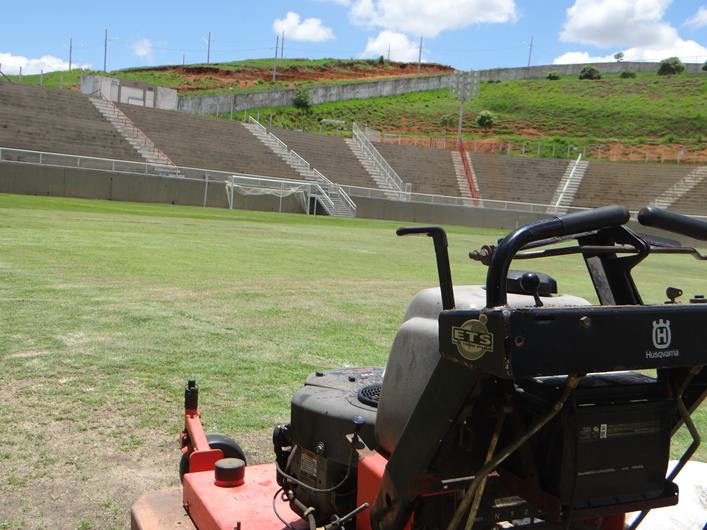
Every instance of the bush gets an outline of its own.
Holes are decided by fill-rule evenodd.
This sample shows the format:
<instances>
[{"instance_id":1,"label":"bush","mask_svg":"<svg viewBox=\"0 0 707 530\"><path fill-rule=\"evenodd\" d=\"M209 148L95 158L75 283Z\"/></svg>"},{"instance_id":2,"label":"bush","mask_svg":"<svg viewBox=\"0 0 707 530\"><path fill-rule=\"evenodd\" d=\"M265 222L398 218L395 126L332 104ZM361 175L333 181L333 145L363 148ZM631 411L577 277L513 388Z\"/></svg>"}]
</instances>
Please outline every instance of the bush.
<instances>
[{"instance_id":1,"label":"bush","mask_svg":"<svg viewBox=\"0 0 707 530\"><path fill-rule=\"evenodd\" d=\"M586 65L580 70L579 77L580 80L584 79L595 80L601 79L601 74L599 70L595 67L590 65Z\"/></svg>"},{"instance_id":2,"label":"bush","mask_svg":"<svg viewBox=\"0 0 707 530\"><path fill-rule=\"evenodd\" d=\"M487 110L483 110L477 115L476 122L478 126L484 129L488 129L492 128L495 122L495 116L491 112Z\"/></svg>"},{"instance_id":3,"label":"bush","mask_svg":"<svg viewBox=\"0 0 707 530\"><path fill-rule=\"evenodd\" d=\"M706 60L701 69L703 70L701 71L707 71L707 60Z\"/></svg>"},{"instance_id":4,"label":"bush","mask_svg":"<svg viewBox=\"0 0 707 530\"><path fill-rule=\"evenodd\" d=\"M302 88L298 88L295 92L293 100L293 104L296 108L304 110L309 109L311 103L309 94L307 90Z\"/></svg>"},{"instance_id":5,"label":"bush","mask_svg":"<svg viewBox=\"0 0 707 530\"><path fill-rule=\"evenodd\" d=\"M546 79L551 80L558 80L560 79L560 75L559 73L555 71L550 71L546 77Z\"/></svg>"},{"instance_id":6,"label":"bush","mask_svg":"<svg viewBox=\"0 0 707 530\"><path fill-rule=\"evenodd\" d=\"M383 55L380 55L378 59L378 64L380 65L384 65L385 63L385 59Z\"/></svg>"},{"instance_id":7,"label":"bush","mask_svg":"<svg viewBox=\"0 0 707 530\"><path fill-rule=\"evenodd\" d=\"M671 57L665 59L661 61L657 73L659 75L676 75L685 71L685 67L681 60L677 57Z\"/></svg>"},{"instance_id":8,"label":"bush","mask_svg":"<svg viewBox=\"0 0 707 530\"><path fill-rule=\"evenodd\" d=\"M620 74L620 78L625 79L631 78L635 78L636 77L636 73L632 71L622 71Z\"/></svg>"}]
</instances>

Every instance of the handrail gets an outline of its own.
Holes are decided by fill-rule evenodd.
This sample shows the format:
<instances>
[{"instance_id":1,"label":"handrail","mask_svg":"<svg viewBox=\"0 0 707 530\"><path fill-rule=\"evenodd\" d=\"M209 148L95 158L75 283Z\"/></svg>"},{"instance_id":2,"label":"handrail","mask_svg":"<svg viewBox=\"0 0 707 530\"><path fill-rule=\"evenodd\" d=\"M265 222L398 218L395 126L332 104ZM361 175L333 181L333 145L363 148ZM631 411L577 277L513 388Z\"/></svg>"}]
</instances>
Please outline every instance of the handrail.
<instances>
[{"instance_id":1,"label":"handrail","mask_svg":"<svg viewBox=\"0 0 707 530\"><path fill-rule=\"evenodd\" d=\"M160 150L143 130L139 127L124 113L117 106L114 102L104 97L99 88L100 95L99 99L109 104L114 112L116 118L123 124L131 128L142 141L146 145L151 148L154 154L161 158L163 158L172 166L176 167L176 165L164 152Z\"/></svg>"},{"instance_id":2,"label":"handrail","mask_svg":"<svg viewBox=\"0 0 707 530\"><path fill-rule=\"evenodd\" d=\"M354 138L365 153L377 166L385 178L387 183L399 191L406 191L405 184L395 171L365 135L354 121L352 124L352 134Z\"/></svg>"},{"instance_id":3,"label":"handrail","mask_svg":"<svg viewBox=\"0 0 707 530\"><path fill-rule=\"evenodd\" d=\"M144 174L169 178L176 178L188 180L220 180L224 181L235 175L242 179L248 179L279 184L289 184L293 186L322 186L316 182L291 179L280 179L273 177L182 166L175 166L179 172L179 177L171 177L163 174L149 173L148 169L157 170L162 169L175 170L172 166L105 158L66 154L5 147L0 146L0 161L15 163L61 167L68 166L44 162L6 160L6 153L20 153L48 157L56 157L70 159L75 162L72 166L99 171L106 171L114 173ZM489 199L478 199L478 207L504 210L545 214L552 205L538 203ZM404 194L405 200L421 203L469 207L469 199L461 197L418 193ZM374 198L391 200L390 191L377 188L368 188L357 186L332 184L348 197ZM81 163L82 160L103 163L106 168L91 167ZM578 207L567 207L567 211L582 211L590 208ZM692 217L707 219L707 216L691 214ZM200 179L190 177L190 175L202 175ZM636 214L637 210L632 210L631 214ZM125 170L132 167L136 169Z\"/></svg>"},{"instance_id":4,"label":"handrail","mask_svg":"<svg viewBox=\"0 0 707 530\"><path fill-rule=\"evenodd\" d=\"M556 209L560 204L562 199L563 199L566 192L580 162L582 157L582 153L580 153L575 161L570 173L556 202L554 206Z\"/></svg>"},{"instance_id":5,"label":"handrail","mask_svg":"<svg viewBox=\"0 0 707 530\"><path fill-rule=\"evenodd\" d=\"M471 195L473 199L478 199L480 195L475 183L473 173L468 160L464 146L463 141L460 140L458 143L459 147L459 152L469 187Z\"/></svg>"}]
</instances>

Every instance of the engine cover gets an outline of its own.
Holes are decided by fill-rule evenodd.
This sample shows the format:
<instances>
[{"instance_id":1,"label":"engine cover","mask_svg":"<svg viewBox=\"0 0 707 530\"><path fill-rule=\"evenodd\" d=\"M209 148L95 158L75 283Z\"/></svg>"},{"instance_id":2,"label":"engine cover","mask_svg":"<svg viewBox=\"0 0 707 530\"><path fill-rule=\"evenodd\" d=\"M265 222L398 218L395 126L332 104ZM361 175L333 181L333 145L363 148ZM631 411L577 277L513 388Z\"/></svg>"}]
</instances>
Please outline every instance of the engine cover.
<instances>
[{"instance_id":1,"label":"engine cover","mask_svg":"<svg viewBox=\"0 0 707 530\"><path fill-rule=\"evenodd\" d=\"M313 373L305 380L305 385L294 394L291 404L291 422L288 429L293 449L288 460L286 473L306 485L287 483L287 488L293 491L296 499L304 505L313 509L318 524L329 523L333 514L343 515L355 509L357 457L347 437L358 428L360 438L370 448L375 447L374 429L377 410L377 403L383 376L383 368L347 368L330 371ZM335 490L331 490L346 478L345 482ZM299 509L293 503L292 508L299 513ZM311 488L330 491L316 491Z\"/></svg>"}]
</instances>

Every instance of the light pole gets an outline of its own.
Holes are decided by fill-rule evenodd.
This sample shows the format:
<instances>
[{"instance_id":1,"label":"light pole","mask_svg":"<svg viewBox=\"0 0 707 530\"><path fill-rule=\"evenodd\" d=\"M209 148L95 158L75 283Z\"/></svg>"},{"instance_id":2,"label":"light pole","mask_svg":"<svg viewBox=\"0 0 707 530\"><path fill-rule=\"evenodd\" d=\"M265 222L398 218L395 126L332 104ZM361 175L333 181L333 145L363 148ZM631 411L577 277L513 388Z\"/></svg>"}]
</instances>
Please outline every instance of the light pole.
<instances>
[{"instance_id":1,"label":"light pole","mask_svg":"<svg viewBox=\"0 0 707 530\"><path fill-rule=\"evenodd\" d=\"M466 100L478 97L479 91L479 71L470 71L466 72L457 70L454 75L453 84L451 88L453 94L458 98L460 103L459 112L457 138L459 144L462 140L462 129L464 105Z\"/></svg>"}]
</instances>

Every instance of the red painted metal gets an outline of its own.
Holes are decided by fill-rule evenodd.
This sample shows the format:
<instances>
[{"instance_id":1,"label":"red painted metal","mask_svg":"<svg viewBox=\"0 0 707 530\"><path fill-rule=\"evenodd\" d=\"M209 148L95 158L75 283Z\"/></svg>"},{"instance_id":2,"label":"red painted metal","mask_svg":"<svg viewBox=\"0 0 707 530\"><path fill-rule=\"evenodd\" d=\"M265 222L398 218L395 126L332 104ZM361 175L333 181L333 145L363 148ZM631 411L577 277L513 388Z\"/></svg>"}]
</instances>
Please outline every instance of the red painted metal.
<instances>
[{"instance_id":1,"label":"red painted metal","mask_svg":"<svg viewBox=\"0 0 707 530\"><path fill-rule=\"evenodd\" d=\"M475 184L473 176L473 172L469 163L467 157L464 145L462 141L458 142L458 147L465 173L468 183L471 195L473 199L479 199L479 192Z\"/></svg>"},{"instance_id":2,"label":"red painted metal","mask_svg":"<svg viewBox=\"0 0 707 530\"><path fill-rule=\"evenodd\" d=\"M379 489L382 477L388 460L379 453L375 452L365 456L359 460L357 470L357 507L366 502L372 506ZM365 510L357 515L356 522L356 530L372 530L370 519L370 510ZM410 530L410 521L408 523L403 530Z\"/></svg>"},{"instance_id":3,"label":"red painted metal","mask_svg":"<svg viewBox=\"0 0 707 530\"><path fill-rule=\"evenodd\" d=\"M245 467L245 480L242 486L224 488L215 486L214 471L190 472L184 476L183 487L183 499L184 505L198 530L233 530L237 528L244 530L284 530L284 526L274 513L272 507L272 500L275 494L280 488L276 481L276 471L274 463ZM304 522L291 510L288 503L282 502L278 497L277 504L278 513L295 528L305 528Z\"/></svg>"},{"instance_id":4,"label":"red painted metal","mask_svg":"<svg viewBox=\"0 0 707 530\"><path fill-rule=\"evenodd\" d=\"M211 449L209 446L198 409L185 409L185 426L180 435L183 453L189 454L189 472L196 472L213 470L216 461L224 457L223 452L219 449Z\"/></svg>"}]
</instances>

